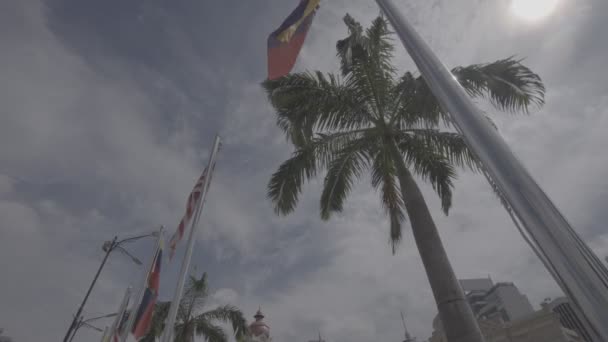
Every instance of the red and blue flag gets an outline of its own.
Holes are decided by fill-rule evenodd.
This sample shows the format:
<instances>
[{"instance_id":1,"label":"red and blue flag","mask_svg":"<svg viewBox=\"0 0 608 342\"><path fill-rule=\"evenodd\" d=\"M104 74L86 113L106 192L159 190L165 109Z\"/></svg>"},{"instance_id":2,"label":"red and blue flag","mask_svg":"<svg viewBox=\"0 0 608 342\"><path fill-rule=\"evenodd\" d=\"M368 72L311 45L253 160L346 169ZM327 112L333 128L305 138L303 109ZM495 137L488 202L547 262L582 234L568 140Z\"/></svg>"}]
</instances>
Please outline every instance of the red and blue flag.
<instances>
[{"instance_id":1,"label":"red and blue flag","mask_svg":"<svg viewBox=\"0 0 608 342\"><path fill-rule=\"evenodd\" d=\"M277 30L270 34L268 41L268 78L272 80L287 75L293 68L306 37L316 11L321 0L301 0L298 6L288 17Z\"/></svg>"},{"instance_id":2,"label":"red and blue flag","mask_svg":"<svg viewBox=\"0 0 608 342\"><path fill-rule=\"evenodd\" d=\"M136 340L139 340L145 336L149 331L152 322L152 318L159 293L161 264L163 251L163 243L162 237L154 257L154 261L148 274L146 286L142 300L138 309L134 323L133 322L132 332Z\"/></svg>"}]
</instances>

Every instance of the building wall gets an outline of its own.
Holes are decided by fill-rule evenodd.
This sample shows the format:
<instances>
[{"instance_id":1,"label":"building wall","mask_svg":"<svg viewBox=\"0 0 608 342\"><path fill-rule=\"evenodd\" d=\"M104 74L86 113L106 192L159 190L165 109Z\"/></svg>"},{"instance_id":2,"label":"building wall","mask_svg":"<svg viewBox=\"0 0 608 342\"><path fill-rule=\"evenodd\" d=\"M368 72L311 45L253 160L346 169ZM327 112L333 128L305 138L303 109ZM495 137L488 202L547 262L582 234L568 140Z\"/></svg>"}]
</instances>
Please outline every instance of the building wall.
<instances>
[{"instance_id":1,"label":"building wall","mask_svg":"<svg viewBox=\"0 0 608 342\"><path fill-rule=\"evenodd\" d=\"M521 294L517 288L512 284L508 284L497 287L496 292L499 301L506 311L509 321L514 321L525 317L533 313L535 311L525 295Z\"/></svg>"},{"instance_id":2,"label":"building wall","mask_svg":"<svg viewBox=\"0 0 608 342\"><path fill-rule=\"evenodd\" d=\"M549 310L541 310L522 319L512 322L505 323L498 319L493 319L481 320L479 323L480 328L487 342L584 342L577 334L562 327L559 321L559 316L555 313ZM447 342L445 336L441 330L435 330L428 342Z\"/></svg>"},{"instance_id":3,"label":"building wall","mask_svg":"<svg viewBox=\"0 0 608 342\"><path fill-rule=\"evenodd\" d=\"M520 293L516 286L511 283L498 283L483 296L483 298L478 298L476 302L470 302L474 312L478 318L490 319L499 318L506 322L517 320L532 314L534 310L527 297ZM475 294L472 293L468 295L470 297ZM480 306L478 303L484 303Z\"/></svg>"},{"instance_id":4,"label":"building wall","mask_svg":"<svg viewBox=\"0 0 608 342\"><path fill-rule=\"evenodd\" d=\"M593 342L592 338L588 330L585 326L583 322L578 316L574 308L566 297L559 297L548 303L543 303L543 306L548 309L549 309L558 314L560 321L563 326L567 328L575 331L587 342Z\"/></svg>"}]
</instances>

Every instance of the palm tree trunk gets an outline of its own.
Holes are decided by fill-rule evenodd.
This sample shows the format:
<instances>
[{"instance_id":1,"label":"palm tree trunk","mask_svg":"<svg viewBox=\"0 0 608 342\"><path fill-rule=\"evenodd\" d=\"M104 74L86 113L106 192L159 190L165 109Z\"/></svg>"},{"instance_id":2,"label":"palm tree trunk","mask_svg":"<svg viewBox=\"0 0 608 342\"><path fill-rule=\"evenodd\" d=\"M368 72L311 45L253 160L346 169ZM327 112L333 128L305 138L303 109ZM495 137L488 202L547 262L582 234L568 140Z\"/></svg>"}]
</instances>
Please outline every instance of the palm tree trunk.
<instances>
[{"instance_id":1,"label":"palm tree trunk","mask_svg":"<svg viewBox=\"0 0 608 342\"><path fill-rule=\"evenodd\" d=\"M437 229L421 191L404 163L403 158L394 144L389 144L396 164L397 172L405 208L409 217L415 241L425 268L428 280L432 289L445 335L448 342L484 342L484 338L481 333L476 320L469 305L465 299L463 292L452 268L442 243Z\"/></svg>"}]
</instances>

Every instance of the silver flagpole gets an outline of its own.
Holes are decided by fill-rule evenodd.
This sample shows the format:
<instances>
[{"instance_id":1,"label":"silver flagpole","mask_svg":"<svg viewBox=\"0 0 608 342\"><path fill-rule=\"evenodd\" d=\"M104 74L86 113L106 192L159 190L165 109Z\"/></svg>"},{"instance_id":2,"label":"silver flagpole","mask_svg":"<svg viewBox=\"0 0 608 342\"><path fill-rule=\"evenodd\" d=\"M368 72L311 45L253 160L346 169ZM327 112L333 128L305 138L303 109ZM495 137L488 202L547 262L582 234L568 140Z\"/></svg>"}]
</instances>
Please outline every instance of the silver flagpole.
<instances>
[{"instance_id":1,"label":"silver flagpole","mask_svg":"<svg viewBox=\"0 0 608 342\"><path fill-rule=\"evenodd\" d=\"M102 335L101 340L101 342L107 342L107 340L109 332L109 327L105 327L105 328Z\"/></svg>"},{"instance_id":2,"label":"silver flagpole","mask_svg":"<svg viewBox=\"0 0 608 342\"><path fill-rule=\"evenodd\" d=\"M606 269L598 269L598 259L579 237L552 202L522 165L502 139L472 102L462 87L398 10L391 0L375 0L388 18L402 42L444 110L449 113L456 127L463 135L468 146L480 160L500 189L529 234L538 245L540 251L555 267L555 277L565 293L580 310L600 338L598 341L608 341L608 289L603 282Z\"/></svg>"},{"instance_id":3,"label":"silver flagpole","mask_svg":"<svg viewBox=\"0 0 608 342\"><path fill-rule=\"evenodd\" d=\"M137 315L137 311L145 293L145 289L148 285L148 277L149 273L152 268L155 261L155 257L161 242L164 227L162 225L159 229L157 240L154 251L147 266L148 266L144 271L143 278L141 282L141 285L138 291L130 311L127 323L124 330L120 336L119 342L125 342L127 339L131 331Z\"/></svg>"},{"instance_id":4,"label":"silver flagpole","mask_svg":"<svg viewBox=\"0 0 608 342\"><path fill-rule=\"evenodd\" d=\"M168 315L162 337L161 342L170 342L173 332L177 314L185 283L186 278L188 274L190 262L192 256L194 244L196 238L195 234L197 229L199 219L202 211L209 185L210 180L212 176L215 159L220 143L220 138L218 134L215 138L211 154L209 158L207 169L207 174L204 181L203 190L195 216L190 229L187 247L182 263L180 271L180 274Z\"/></svg>"},{"instance_id":5,"label":"silver flagpole","mask_svg":"<svg viewBox=\"0 0 608 342\"><path fill-rule=\"evenodd\" d=\"M122 301L119 308L118 313L108 331L107 327L105 332L103 338L102 336L102 341L105 341L105 338L110 338L114 335L120 324L125 313L130 299L132 289L130 285L126 290ZM109 334L109 336L106 335Z\"/></svg>"}]
</instances>

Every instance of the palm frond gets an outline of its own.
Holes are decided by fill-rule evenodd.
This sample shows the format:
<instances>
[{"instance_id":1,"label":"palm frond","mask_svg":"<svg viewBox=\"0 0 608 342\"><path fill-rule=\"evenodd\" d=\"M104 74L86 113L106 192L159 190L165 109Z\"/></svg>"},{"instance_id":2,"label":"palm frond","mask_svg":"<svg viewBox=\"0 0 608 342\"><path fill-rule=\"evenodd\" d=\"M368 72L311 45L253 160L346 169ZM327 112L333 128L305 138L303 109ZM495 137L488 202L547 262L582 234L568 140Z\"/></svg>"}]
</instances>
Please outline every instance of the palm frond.
<instances>
[{"instance_id":1,"label":"palm frond","mask_svg":"<svg viewBox=\"0 0 608 342\"><path fill-rule=\"evenodd\" d=\"M281 215L285 215L293 211L298 201L304 182L314 177L318 171L328 166L337 151L341 149L351 141L357 139L368 130L360 130L348 132L331 134L319 134L309 142L293 153L292 157L280 165L277 171L272 175L267 188L268 190L267 195L274 204L275 213Z\"/></svg>"},{"instance_id":2,"label":"palm frond","mask_svg":"<svg viewBox=\"0 0 608 342\"><path fill-rule=\"evenodd\" d=\"M329 165L324 182L320 203L321 213L321 219L328 220L332 212L341 212L343 209L343 204L345 199L352 189L354 183L361 175L368 165L369 155L369 146L373 144L373 136L366 136L352 141L336 152L335 157Z\"/></svg>"},{"instance_id":3,"label":"palm frond","mask_svg":"<svg viewBox=\"0 0 608 342\"><path fill-rule=\"evenodd\" d=\"M463 136L460 133L440 131L436 129L411 129L400 132L400 136L409 135L408 139L403 140L403 144L410 143L412 139L419 140L419 144L424 144L429 148L445 157L453 165L458 167L467 168L478 173L480 169L477 157L467 146Z\"/></svg>"},{"instance_id":4,"label":"palm frond","mask_svg":"<svg viewBox=\"0 0 608 342\"><path fill-rule=\"evenodd\" d=\"M521 64L521 60L517 60L511 57L491 63L471 65L467 67L458 67L451 71L460 83L471 96L478 97L485 97L489 98L492 104L499 109L511 112L521 112L528 113L532 106L541 107L544 103L545 88L539 75L533 72L527 67Z\"/></svg>"},{"instance_id":5,"label":"palm frond","mask_svg":"<svg viewBox=\"0 0 608 342\"><path fill-rule=\"evenodd\" d=\"M205 271L200 278L190 276L178 310L178 318L184 321L189 321L192 314L204 306L206 300L209 294L208 289L207 273Z\"/></svg>"},{"instance_id":6,"label":"palm frond","mask_svg":"<svg viewBox=\"0 0 608 342\"><path fill-rule=\"evenodd\" d=\"M237 333L237 332L242 333L246 331L247 327L247 323L242 312L238 308L228 305L224 305L226 306L221 306L213 310L205 312L197 317L196 321L204 320L210 322L215 320L231 324L234 332Z\"/></svg>"},{"instance_id":7,"label":"palm frond","mask_svg":"<svg viewBox=\"0 0 608 342\"><path fill-rule=\"evenodd\" d=\"M164 328L164 322L166 319L170 306L171 302L158 302L155 306L153 314L152 319L150 330L146 336L140 342L155 342L155 338L161 336Z\"/></svg>"},{"instance_id":8,"label":"palm frond","mask_svg":"<svg viewBox=\"0 0 608 342\"><path fill-rule=\"evenodd\" d=\"M518 61L511 57L486 64L477 64L465 67L457 67L452 70L453 74L469 95L475 97L488 98L496 108L510 112L521 112L528 113L531 108L535 106L541 107L544 103L545 88L540 77ZM392 120L401 128L424 127L435 127L442 123L448 125L452 122L450 118L443 110L422 76L415 77L408 71L399 81L394 89L394 93L399 101Z\"/></svg>"},{"instance_id":9,"label":"palm frond","mask_svg":"<svg viewBox=\"0 0 608 342\"><path fill-rule=\"evenodd\" d=\"M277 112L277 124L283 131L288 139L296 146L301 146L311 138L313 131L321 132L325 131L348 130L363 128L370 126L365 99L348 84L344 84L335 76L331 74L325 75L319 71L314 73L299 73L291 74L275 80L265 80L262 85L265 89L271 104Z\"/></svg>"},{"instance_id":10,"label":"palm frond","mask_svg":"<svg viewBox=\"0 0 608 342\"><path fill-rule=\"evenodd\" d=\"M304 181L311 179L316 175L317 170L316 159L313 149L310 144L308 146L295 152L292 157L280 165L277 171L271 177L268 187L267 195L274 204L275 213L279 215L286 215L294 210L300 195Z\"/></svg>"},{"instance_id":11,"label":"palm frond","mask_svg":"<svg viewBox=\"0 0 608 342\"><path fill-rule=\"evenodd\" d=\"M196 328L194 321L189 321L187 322L182 322L175 325L174 342L190 342L194 341L194 337Z\"/></svg>"},{"instance_id":12,"label":"palm frond","mask_svg":"<svg viewBox=\"0 0 608 342\"><path fill-rule=\"evenodd\" d=\"M372 25L366 30L366 34L369 43L367 48L370 59L375 63L378 70L382 70L391 75L395 72L395 69L391 62L393 55L394 48L391 37L392 33L389 29L388 21L384 17L380 16L373 20Z\"/></svg>"},{"instance_id":13,"label":"palm frond","mask_svg":"<svg viewBox=\"0 0 608 342\"><path fill-rule=\"evenodd\" d=\"M448 115L444 113L437 100L424 79L420 76L415 77L412 73L406 72L399 80L392 90L391 94L395 100L395 104L392 110L390 123L400 129L436 127L441 124L449 124L450 120Z\"/></svg>"},{"instance_id":14,"label":"palm frond","mask_svg":"<svg viewBox=\"0 0 608 342\"><path fill-rule=\"evenodd\" d=\"M228 338L222 328L209 322L205 320L196 321L196 325L195 332L197 336L203 336L207 342L227 342Z\"/></svg>"},{"instance_id":15,"label":"palm frond","mask_svg":"<svg viewBox=\"0 0 608 342\"><path fill-rule=\"evenodd\" d=\"M429 182L440 197L442 209L447 216L451 206L452 196L453 180L456 174L453 166L449 160L443 155L430 146L423 140L408 134L399 134L394 138L398 148L404 157L406 164L413 169L414 173L420 177L425 181Z\"/></svg>"},{"instance_id":16,"label":"palm frond","mask_svg":"<svg viewBox=\"0 0 608 342\"><path fill-rule=\"evenodd\" d=\"M384 209L389 216L390 222L390 241L393 254L395 254L397 246L401 240L402 236L401 224L405 218L403 202L396 177L396 169L395 162L388 148L383 143L382 146L374 156L372 167L372 186L377 189L380 188L381 196L381 202Z\"/></svg>"}]
</instances>

